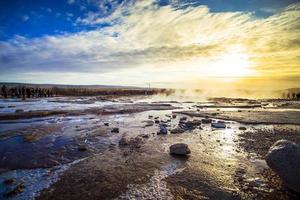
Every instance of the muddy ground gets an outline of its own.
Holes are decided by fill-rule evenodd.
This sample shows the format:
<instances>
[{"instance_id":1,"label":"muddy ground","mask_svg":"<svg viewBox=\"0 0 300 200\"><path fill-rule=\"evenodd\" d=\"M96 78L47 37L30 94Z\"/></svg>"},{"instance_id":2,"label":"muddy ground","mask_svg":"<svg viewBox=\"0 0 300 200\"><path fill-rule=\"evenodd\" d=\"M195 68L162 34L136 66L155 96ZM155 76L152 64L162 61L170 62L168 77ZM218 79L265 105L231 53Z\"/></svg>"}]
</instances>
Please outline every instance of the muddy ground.
<instances>
[{"instance_id":1,"label":"muddy ground","mask_svg":"<svg viewBox=\"0 0 300 200\"><path fill-rule=\"evenodd\" d=\"M299 102L272 100L215 99L196 101L158 97L141 96L121 98L114 101L100 98L51 98L47 101L28 100L24 103L12 100L1 101L0 114L0 196L5 199L296 199L300 197L285 188L278 177L269 169L264 160L265 155L272 144L279 139L288 139L299 144L300 140ZM175 134L170 134L180 124L183 117L188 121L209 118L213 121L224 120L227 128L213 128L210 123L203 123ZM169 146L182 141L190 146L191 154L187 157L175 157L169 154ZM168 135L157 134L162 123L167 125Z\"/></svg>"}]
</instances>

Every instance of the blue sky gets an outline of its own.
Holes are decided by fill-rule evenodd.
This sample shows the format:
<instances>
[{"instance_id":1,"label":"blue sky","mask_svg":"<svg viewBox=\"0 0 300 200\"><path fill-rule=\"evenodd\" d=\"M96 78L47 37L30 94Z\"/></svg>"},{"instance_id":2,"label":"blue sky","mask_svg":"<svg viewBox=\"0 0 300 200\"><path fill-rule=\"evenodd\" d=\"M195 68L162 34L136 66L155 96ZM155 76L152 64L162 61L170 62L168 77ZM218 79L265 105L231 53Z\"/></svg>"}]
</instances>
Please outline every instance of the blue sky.
<instances>
[{"instance_id":1,"label":"blue sky","mask_svg":"<svg viewBox=\"0 0 300 200\"><path fill-rule=\"evenodd\" d=\"M0 81L45 82L76 84L109 84L142 85L147 82L152 82L156 86L181 85L191 79L196 85L201 80L211 76L265 76L269 77L281 75L289 77L300 75L299 64L299 28L300 0L167 0L42 0L0 0L0 68L1 72ZM164 74L173 74L170 77ZM172 77L177 77L175 82ZM237 65L241 67L231 67Z\"/></svg>"},{"instance_id":2,"label":"blue sky","mask_svg":"<svg viewBox=\"0 0 300 200\"><path fill-rule=\"evenodd\" d=\"M110 1L108 0L2 0L0 3L0 26L1 24L0 40L6 40L11 38L15 35L20 35L28 37L39 37L45 35L54 35L66 33L71 33L91 30L105 25L107 24L103 24L95 26L79 23L75 20L82 18L85 18L90 13L100 13L104 16L109 15L119 4L126 2L123 0ZM195 0L177 1L181 3L175 1L163 0L158 2L159 5L163 6L171 4L174 6L192 6L207 5L212 12L223 12L232 11L253 12L258 17L266 17L271 15L275 12L298 0L213 0Z\"/></svg>"}]
</instances>

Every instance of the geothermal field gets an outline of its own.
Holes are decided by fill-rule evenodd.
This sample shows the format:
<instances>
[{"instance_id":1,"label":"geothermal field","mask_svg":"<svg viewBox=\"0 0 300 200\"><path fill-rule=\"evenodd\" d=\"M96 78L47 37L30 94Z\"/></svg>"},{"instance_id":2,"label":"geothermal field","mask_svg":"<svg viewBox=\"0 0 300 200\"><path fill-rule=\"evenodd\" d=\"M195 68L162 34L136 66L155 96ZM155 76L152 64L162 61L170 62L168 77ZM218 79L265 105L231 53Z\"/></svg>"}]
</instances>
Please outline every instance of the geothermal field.
<instances>
[{"instance_id":1,"label":"geothermal field","mask_svg":"<svg viewBox=\"0 0 300 200\"><path fill-rule=\"evenodd\" d=\"M26 98L25 100L14 98L0 99L0 199L14 199L18 200L39 199L155 199L299 199L299 175L295 166L299 166L300 122L300 101L285 99L247 99L225 98L194 98L191 102L189 96L162 93L150 95L70 96L56 96L41 98ZM271 146L276 142L283 139L283 145L275 147L288 155L283 157L273 152Z\"/></svg>"}]
</instances>

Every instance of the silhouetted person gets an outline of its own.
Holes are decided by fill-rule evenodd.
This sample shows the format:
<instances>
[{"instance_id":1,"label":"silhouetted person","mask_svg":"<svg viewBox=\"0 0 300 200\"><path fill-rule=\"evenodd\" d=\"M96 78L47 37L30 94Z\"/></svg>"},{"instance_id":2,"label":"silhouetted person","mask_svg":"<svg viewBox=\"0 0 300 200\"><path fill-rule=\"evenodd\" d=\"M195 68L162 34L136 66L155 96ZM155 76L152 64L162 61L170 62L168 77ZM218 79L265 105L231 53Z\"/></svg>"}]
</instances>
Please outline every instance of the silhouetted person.
<instances>
[{"instance_id":1,"label":"silhouetted person","mask_svg":"<svg viewBox=\"0 0 300 200\"><path fill-rule=\"evenodd\" d=\"M17 98L21 98L21 88L19 88L21 87L17 88Z\"/></svg>"},{"instance_id":2,"label":"silhouetted person","mask_svg":"<svg viewBox=\"0 0 300 200\"><path fill-rule=\"evenodd\" d=\"M1 89L3 97L6 98L7 98L8 94L7 92L7 88L4 84Z\"/></svg>"},{"instance_id":3,"label":"silhouetted person","mask_svg":"<svg viewBox=\"0 0 300 200\"><path fill-rule=\"evenodd\" d=\"M22 99L23 100L27 99L26 98L26 88L23 86L21 91Z\"/></svg>"}]
</instances>

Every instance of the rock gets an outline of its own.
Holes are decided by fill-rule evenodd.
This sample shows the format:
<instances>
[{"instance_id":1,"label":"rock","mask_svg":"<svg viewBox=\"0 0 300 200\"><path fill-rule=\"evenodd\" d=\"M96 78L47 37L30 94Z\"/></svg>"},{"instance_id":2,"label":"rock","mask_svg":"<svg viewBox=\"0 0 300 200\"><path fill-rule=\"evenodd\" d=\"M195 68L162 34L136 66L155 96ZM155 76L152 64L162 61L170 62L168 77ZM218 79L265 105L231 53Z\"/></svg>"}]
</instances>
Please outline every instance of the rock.
<instances>
[{"instance_id":1,"label":"rock","mask_svg":"<svg viewBox=\"0 0 300 200\"><path fill-rule=\"evenodd\" d=\"M107 122L103 124L106 126L109 126L109 123Z\"/></svg>"},{"instance_id":2,"label":"rock","mask_svg":"<svg viewBox=\"0 0 300 200\"><path fill-rule=\"evenodd\" d=\"M161 124L159 125L160 131L156 134L160 135L161 134L167 134L168 131L165 124Z\"/></svg>"},{"instance_id":3,"label":"rock","mask_svg":"<svg viewBox=\"0 0 300 200\"><path fill-rule=\"evenodd\" d=\"M178 144L174 144L170 146L170 154L179 155L183 156L187 155L191 153L191 151L188 146L187 144L181 143L176 143Z\"/></svg>"},{"instance_id":4,"label":"rock","mask_svg":"<svg viewBox=\"0 0 300 200\"><path fill-rule=\"evenodd\" d=\"M149 115L148 118L151 119L154 117L151 115Z\"/></svg>"},{"instance_id":5,"label":"rock","mask_svg":"<svg viewBox=\"0 0 300 200\"><path fill-rule=\"evenodd\" d=\"M18 113L24 112L24 110L22 109L16 109L15 112Z\"/></svg>"},{"instance_id":6,"label":"rock","mask_svg":"<svg viewBox=\"0 0 300 200\"><path fill-rule=\"evenodd\" d=\"M285 140L280 140L276 142L270 147L270 148L266 156L266 161L269 167L274 171L275 171L285 184L288 187L298 193L300 193L300 147L296 144L292 142Z\"/></svg>"},{"instance_id":7,"label":"rock","mask_svg":"<svg viewBox=\"0 0 300 200\"><path fill-rule=\"evenodd\" d=\"M226 124L225 123L215 122L213 123L211 123L211 127L216 128L226 128Z\"/></svg>"},{"instance_id":8,"label":"rock","mask_svg":"<svg viewBox=\"0 0 300 200\"><path fill-rule=\"evenodd\" d=\"M110 131L113 133L119 133L119 128L114 128Z\"/></svg>"},{"instance_id":9,"label":"rock","mask_svg":"<svg viewBox=\"0 0 300 200\"><path fill-rule=\"evenodd\" d=\"M247 130L247 128L245 127L239 127L239 130Z\"/></svg>"},{"instance_id":10,"label":"rock","mask_svg":"<svg viewBox=\"0 0 300 200\"><path fill-rule=\"evenodd\" d=\"M146 122L145 127L153 126L154 124L155 123L151 120L149 120L145 121L145 124Z\"/></svg>"},{"instance_id":11,"label":"rock","mask_svg":"<svg viewBox=\"0 0 300 200\"><path fill-rule=\"evenodd\" d=\"M194 129L200 126L201 126L202 123L201 120L194 120L192 121L180 121L180 122L179 126L184 129L189 130Z\"/></svg>"},{"instance_id":12,"label":"rock","mask_svg":"<svg viewBox=\"0 0 300 200\"><path fill-rule=\"evenodd\" d=\"M150 136L146 134L141 136L143 138L144 138L148 139Z\"/></svg>"},{"instance_id":13,"label":"rock","mask_svg":"<svg viewBox=\"0 0 300 200\"><path fill-rule=\"evenodd\" d=\"M205 118L200 121L204 124L208 124L212 122L212 119L206 118Z\"/></svg>"},{"instance_id":14,"label":"rock","mask_svg":"<svg viewBox=\"0 0 300 200\"><path fill-rule=\"evenodd\" d=\"M25 187L23 182L19 183L16 187L4 194L4 196L9 198L14 196L22 192L23 192L23 191Z\"/></svg>"},{"instance_id":15,"label":"rock","mask_svg":"<svg viewBox=\"0 0 300 200\"><path fill-rule=\"evenodd\" d=\"M174 114L172 114L172 118L176 118L176 115Z\"/></svg>"},{"instance_id":16,"label":"rock","mask_svg":"<svg viewBox=\"0 0 300 200\"><path fill-rule=\"evenodd\" d=\"M160 120L156 119L154 122L157 124L161 123L160 122Z\"/></svg>"},{"instance_id":17,"label":"rock","mask_svg":"<svg viewBox=\"0 0 300 200\"><path fill-rule=\"evenodd\" d=\"M123 137L122 137L119 142L119 146L123 146L131 144L130 143L130 142L127 138Z\"/></svg>"},{"instance_id":18,"label":"rock","mask_svg":"<svg viewBox=\"0 0 300 200\"><path fill-rule=\"evenodd\" d=\"M78 148L79 151L87 151L87 147L84 145L80 145Z\"/></svg>"},{"instance_id":19,"label":"rock","mask_svg":"<svg viewBox=\"0 0 300 200\"><path fill-rule=\"evenodd\" d=\"M15 179L11 179L13 178L10 179L6 179L2 182L6 185L9 185L15 182Z\"/></svg>"},{"instance_id":20,"label":"rock","mask_svg":"<svg viewBox=\"0 0 300 200\"><path fill-rule=\"evenodd\" d=\"M125 138L127 137L122 137L119 142L119 146L123 147L126 146L130 146L130 148L140 148L144 140L143 141L143 137L137 136L137 137L130 139Z\"/></svg>"},{"instance_id":21,"label":"rock","mask_svg":"<svg viewBox=\"0 0 300 200\"><path fill-rule=\"evenodd\" d=\"M187 117L182 117L181 116L180 121L186 121L187 119Z\"/></svg>"},{"instance_id":22,"label":"rock","mask_svg":"<svg viewBox=\"0 0 300 200\"><path fill-rule=\"evenodd\" d=\"M180 127L177 127L171 130L170 131L171 134L179 134L184 132L185 130L184 129Z\"/></svg>"}]
</instances>

